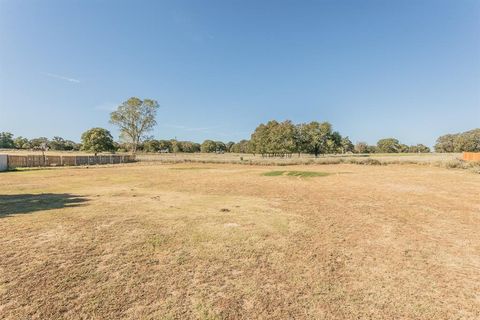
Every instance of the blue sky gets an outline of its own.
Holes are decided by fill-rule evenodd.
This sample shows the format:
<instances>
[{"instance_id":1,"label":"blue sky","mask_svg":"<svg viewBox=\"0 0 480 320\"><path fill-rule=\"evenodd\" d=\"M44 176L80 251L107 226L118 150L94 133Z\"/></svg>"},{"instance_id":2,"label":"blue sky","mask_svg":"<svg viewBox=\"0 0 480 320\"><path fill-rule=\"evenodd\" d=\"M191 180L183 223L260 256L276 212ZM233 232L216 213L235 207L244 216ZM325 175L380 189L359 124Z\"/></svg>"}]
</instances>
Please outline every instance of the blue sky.
<instances>
[{"instance_id":1,"label":"blue sky","mask_svg":"<svg viewBox=\"0 0 480 320\"><path fill-rule=\"evenodd\" d=\"M407 144L422 143L432 145L438 135L480 127L480 0L434 0L360 1L356 0L292 1L225 0L211 1L114 1L70 0L50 1L0 0L0 130L28 137L57 135L78 141L82 132L96 126L109 128L116 137L118 132L108 123L109 111L131 96L156 99L161 106L157 116L158 125L152 134L156 137L198 141L209 138L227 141L247 138L258 124L273 119L290 119L295 122L330 121L336 130L356 141L376 142L379 138L396 137Z\"/></svg>"}]
</instances>

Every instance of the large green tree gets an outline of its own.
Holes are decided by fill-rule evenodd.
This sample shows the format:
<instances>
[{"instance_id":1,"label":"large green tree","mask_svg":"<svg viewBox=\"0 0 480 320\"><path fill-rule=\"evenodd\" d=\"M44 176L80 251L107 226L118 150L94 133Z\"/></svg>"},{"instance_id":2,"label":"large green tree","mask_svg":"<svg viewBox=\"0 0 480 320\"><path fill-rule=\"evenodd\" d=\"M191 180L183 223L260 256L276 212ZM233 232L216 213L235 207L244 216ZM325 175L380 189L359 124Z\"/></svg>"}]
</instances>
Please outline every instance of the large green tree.
<instances>
[{"instance_id":1,"label":"large green tree","mask_svg":"<svg viewBox=\"0 0 480 320\"><path fill-rule=\"evenodd\" d=\"M111 113L110 118L110 122L118 126L120 130L121 137L131 143L132 147L132 152L135 153L140 142L147 132L151 131L156 124L156 113L159 106L156 100L146 99L142 100L136 97L132 97L120 105L117 110Z\"/></svg>"},{"instance_id":2,"label":"large green tree","mask_svg":"<svg viewBox=\"0 0 480 320\"><path fill-rule=\"evenodd\" d=\"M415 145L409 146L409 148L408 152L413 153L428 153L430 152L430 148L422 144L419 144Z\"/></svg>"},{"instance_id":3,"label":"large green tree","mask_svg":"<svg viewBox=\"0 0 480 320\"><path fill-rule=\"evenodd\" d=\"M47 148L48 148L50 142L48 138L44 137L40 137L38 138L34 138L29 141L31 148L44 150Z\"/></svg>"},{"instance_id":4,"label":"large green tree","mask_svg":"<svg viewBox=\"0 0 480 320\"><path fill-rule=\"evenodd\" d=\"M258 125L254 132L252 133L250 141L252 148L252 153L264 154L268 152L266 150L268 142L267 129L266 125L262 123L262 124Z\"/></svg>"},{"instance_id":5,"label":"large green tree","mask_svg":"<svg viewBox=\"0 0 480 320\"><path fill-rule=\"evenodd\" d=\"M200 144L194 142L188 141L180 141L179 143L182 152L189 153L200 152Z\"/></svg>"},{"instance_id":6,"label":"large green tree","mask_svg":"<svg viewBox=\"0 0 480 320\"><path fill-rule=\"evenodd\" d=\"M0 132L0 148L14 148L15 146L13 138L13 134L9 132Z\"/></svg>"},{"instance_id":7,"label":"large green tree","mask_svg":"<svg viewBox=\"0 0 480 320\"><path fill-rule=\"evenodd\" d=\"M63 139L62 137L56 136L53 139L48 142L49 148L53 150L64 150L68 151L75 150L79 150L80 146L76 143L70 140Z\"/></svg>"},{"instance_id":8,"label":"large green tree","mask_svg":"<svg viewBox=\"0 0 480 320\"><path fill-rule=\"evenodd\" d=\"M144 141L143 145L142 145L144 153L145 152L158 152L160 149L160 145L158 140L151 139L149 140Z\"/></svg>"},{"instance_id":9,"label":"large green tree","mask_svg":"<svg viewBox=\"0 0 480 320\"><path fill-rule=\"evenodd\" d=\"M230 141L226 143L227 152L233 152L232 149L233 145L234 147L235 142L231 141Z\"/></svg>"},{"instance_id":10,"label":"large green tree","mask_svg":"<svg viewBox=\"0 0 480 320\"><path fill-rule=\"evenodd\" d=\"M251 144L254 153L258 153L264 155L266 154L272 156L282 156L286 154L290 154L297 151L296 128L291 121L287 120L283 122L278 122L273 120L263 124L259 125L251 136Z\"/></svg>"},{"instance_id":11,"label":"large green tree","mask_svg":"<svg viewBox=\"0 0 480 320\"><path fill-rule=\"evenodd\" d=\"M159 144L159 151L162 152L172 152L172 141L168 140L158 140Z\"/></svg>"},{"instance_id":12,"label":"large green tree","mask_svg":"<svg viewBox=\"0 0 480 320\"><path fill-rule=\"evenodd\" d=\"M242 140L237 143L236 143L231 147L231 151L229 152L238 153L248 153L252 151L251 145L249 140Z\"/></svg>"},{"instance_id":13,"label":"large green tree","mask_svg":"<svg viewBox=\"0 0 480 320\"><path fill-rule=\"evenodd\" d=\"M317 156L320 154L342 152L343 148L352 150L353 145L342 139L341 135L337 132L332 130L331 124L327 122L312 122L295 125L290 121L278 122L273 120L264 124L260 124L255 130L251 137L249 145L253 153L259 153L263 155L278 156L290 155L295 152L301 153L301 152L313 154ZM341 145L343 141L346 145Z\"/></svg>"},{"instance_id":14,"label":"large green tree","mask_svg":"<svg viewBox=\"0 0 480 320\"><path fill-rule=\"evenodd\" d=\"M401 151L401 146L398 140L394 138L384 138L386 139L382 139L378 140L377 145L378 152L383 153L396 153Z\"/></svg>"},{"instance_id":15,"label":"large green tree","mask_svg":"<svg viewBox=\"0 0 480 320\"><path fill-rule=\"evenodd\" d=\"M460 133L443 135L438 138L434 147L435 151L444 153L453 152L480 152L480 128L475 129Z\"/></svg>"},{"instance_id":16,"label":"large green tree","mask_svg":"<svg viewBox=\"0 0 480 320\"><path fill-rule=\"evenodd\" d=\"M204 153L212 153L217 151L217 145L214 140L210 140L206 139L201 145L201 152Z\"/></svg>"},{"instance_id":17,"label":"large green tree","mask_svg":"<svg viewBox=\"0 0 480 320\"><path fill-rule=\"evenodd\" d=\"M21 136L14 138L14 144L16 149L27 149L31 148L30 144L28 139Z\"/></svg>"},{"instance_id":18,"label":"large green tree","mask_svg":"<svg viewBox=\"0 0 480 320\"><path fill-rule=\"evenodd\" d=\"M434 148L436 152L445 153L447 153L454 152L455 146L455 140L456 134L445 134L447 135L440 136L437 140L435 145Z\"/></svg>"},{"instance_id":19,"label":"large green tree","mask_svg":"<svg viewBox=\"0 0 480 320\"><path fill-rule=\"evenodd\" d=\"M354 146L350 139L346 136L341 139L341 152L344 153L353 152L354 150Z\"/></svg>"},{"instance_id":20,"label":"large green tree","mask_svg":"<svg viewBox=\"0 0 480 320\"><path fill-rule=\"evenodd\" d=\"M216 149L216 150L214 151L223 153L227 151L227 147L225 143L221 141L215 141Z\"/></svg>"},{"instance_id":21,"label":"large green tree","mask_svg":"<svg viewBox=\"0 0 480 320\"><path fill-rule=\"evenodd\" d=\"M114 151L115 149L113 138L111 134L108 130L101 128L93 128L88 130L82 134L81 138L82 142L82 150L89 152L93 152L95 153L107 151Z\"/></svg>"},{"instance_id":22,"label":"large green tree","mask_svg":"<svg viewBox=\"0 0 480 320\"><path fill-rule=\"evenodd\" d=\"M457 135L454 141L454 152L480 152L480 129L475 129L473 130L467 131Z\"/></svg>"},{"instance_id":23,"label":"large green tree","mask_svg":"<svg viewBox=\"0 0 480 320\"><path fill-rule=\"evenodd\" d=\"M357 153L363 154L365 153L369 153L369 145L365 142L360 141L355 144L354 151Z\"/></svg>"},{"instance_id":24,"label":"large green tree","mask_svg":"<svg viewBox=\"0 0 480 320\"><path fill-rule=\"evenodd\" d=\"M337 135L333 135L332 128L331 124L327 122L321 122L314 121L309 123L300 125L299 128L300 132L299 135L301 139L300 143L302 151L308 153L313 154L317 157L319 154L323 154L332 151L335 147L335 145L339 143Z\"/></svg>"},{"instance_id":25,"label":"large green tree","mask_svg":"<svg viewBox=\"0 0 480 320\"><path fill-rule=\"evenodd\" d=\"M270 153L276 155L281 155L281 156L294 153L297 149L296 132L296 128L294 124L290 120L286 120L286 121L278 123L270 130Z\"/></svg>"}]
</instances>

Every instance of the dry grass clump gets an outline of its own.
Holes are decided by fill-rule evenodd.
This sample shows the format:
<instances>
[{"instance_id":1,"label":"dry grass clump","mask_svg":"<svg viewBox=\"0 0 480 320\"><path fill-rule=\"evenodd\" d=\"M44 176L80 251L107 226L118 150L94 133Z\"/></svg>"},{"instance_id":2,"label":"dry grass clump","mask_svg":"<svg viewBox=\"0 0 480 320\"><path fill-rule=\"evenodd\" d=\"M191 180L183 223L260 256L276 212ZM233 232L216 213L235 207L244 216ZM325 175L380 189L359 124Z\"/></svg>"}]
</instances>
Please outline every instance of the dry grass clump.
<instances>
[{"instance_id":1,"label":"dry grass clump","mask_svg":"<svg viewBox=\"0 0 480 320\"><path fill-rule=\"evenodd\" d=\"M475 173L480 173L480 161L466 161L458 159L453 159L455 160L451 160L440 162L435 163L436 166L442 167L450 169L466 169L471 171Z\"/></svg>"},{"instance_id":2,"label":"dry grass clump","mask_svg":"<svg viewBox=\"0 0 480 320\"><path fill-rule=\"evenodd\" d=\"M347 159L342 159L343 161L341 162L346 163L352 164L369 165L383 165L387 163L380 161L376 159L370 158L345 158Z\"/></svg>"}]
</instances>

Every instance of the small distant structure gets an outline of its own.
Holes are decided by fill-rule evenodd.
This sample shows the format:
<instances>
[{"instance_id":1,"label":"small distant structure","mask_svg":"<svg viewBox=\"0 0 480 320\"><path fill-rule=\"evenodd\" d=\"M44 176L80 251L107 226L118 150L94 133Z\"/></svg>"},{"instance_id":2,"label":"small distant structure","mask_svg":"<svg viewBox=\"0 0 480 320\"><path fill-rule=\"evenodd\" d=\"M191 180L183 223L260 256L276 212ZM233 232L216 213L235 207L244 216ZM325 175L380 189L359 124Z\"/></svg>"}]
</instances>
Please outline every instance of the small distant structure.
<instances>
[{"instance_id":1,"label":"small distant structure","mask_svg":"<svg viewBox=\"0 0 480 320\"><path fill-rule=\"evenodd\" d=\"M463 152L463 160L468 161L480 161L480 152Z\"/></svg>"},{"instance_id":2,"label":"small distant structure","mask_svg":"<svg viewBox=\"0 0 480 320\"><path fill-rule=\"evenodd\" d=\"M8 169L8 156L5 154L0 154L0 172L3 171L7 171Z\"/></svg>"}]
</instances>

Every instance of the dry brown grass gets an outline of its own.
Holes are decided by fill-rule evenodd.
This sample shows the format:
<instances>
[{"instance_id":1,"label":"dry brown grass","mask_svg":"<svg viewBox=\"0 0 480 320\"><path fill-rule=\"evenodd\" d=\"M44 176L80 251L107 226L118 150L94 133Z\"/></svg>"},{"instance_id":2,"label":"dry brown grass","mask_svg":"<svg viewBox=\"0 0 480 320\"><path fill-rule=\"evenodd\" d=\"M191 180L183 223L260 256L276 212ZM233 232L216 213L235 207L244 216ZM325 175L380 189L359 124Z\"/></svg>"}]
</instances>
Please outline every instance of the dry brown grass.
<instances>
[{"instance_id":1,"label":"dry brown grass","mask_svg":"<svg viewBox=\"0 0 480 320\"><path fill-rule=\"evenodd\" d=\"M261 155L229 153L220 154L208 153L190 153L164 154L146 153L137 155L138 160L143 161L155 161L168 163L183 162L227 163L234 164L239 163L254 164L283 165L320 164L334 164L351 161L367 161L371 159L387 164L392 163L396 164L401 163L428 163L458 160L462 158L462 153L427 153L423 154L403 153L381 154L332 154L322 155L318 157L308 154L292 154L291 157L262 157Z\"/></svg>"},{"instance_id":2,"label":"dry brown grass","mask_svg":"<svg viewBox=\"0 0 480 320\"><path fill-rule=\"evenodd\" d=\"M138 154L136 158L140 162L174 163L235 164L273 166L312 165L353 164L364 165L416 164L417 165L461 169L466 169L475 173L480 173L480 162L476 161L463 161L460 153L446 153L410 154L406 153L390 154L341 154L323 155L317 158L312 155L302 154L289 157L263 157L260 155L225 153L227 154L197 153L190 154L186 153L179 153L177 154Z\"/></svg>"},{"instance_id":3,"label":"dry brown grass","mask_svg":"<svg viewBox=\"0 0 480 320\"><path fill-rule=\"evenodd\" d=\"M2 243L0 254L0 319L74 319L85 318L112 319L287 319L479 319L480 312L480 176L464 171L412 165L388 166L328 165L318 168L329 175L315 177L263 176L271 170L318 171L312 166L264 167L229 165L135 165L113 167L67 168L0 173L0 232Z\"/></svg>"}]
</instances>

